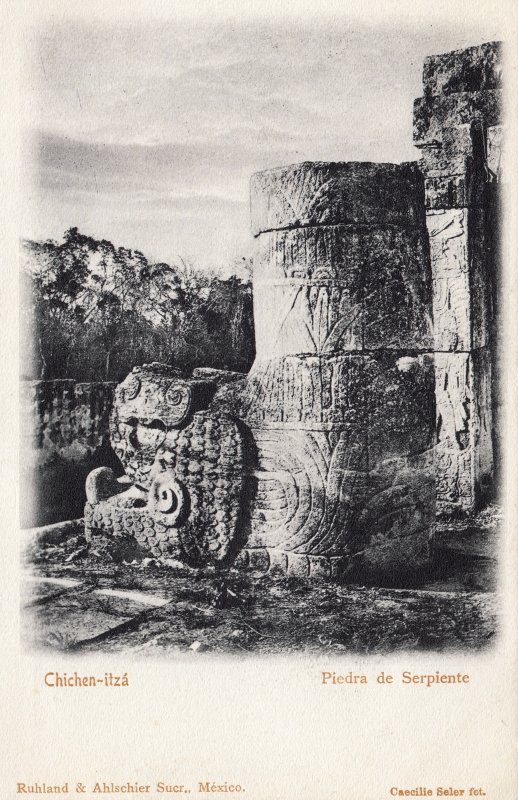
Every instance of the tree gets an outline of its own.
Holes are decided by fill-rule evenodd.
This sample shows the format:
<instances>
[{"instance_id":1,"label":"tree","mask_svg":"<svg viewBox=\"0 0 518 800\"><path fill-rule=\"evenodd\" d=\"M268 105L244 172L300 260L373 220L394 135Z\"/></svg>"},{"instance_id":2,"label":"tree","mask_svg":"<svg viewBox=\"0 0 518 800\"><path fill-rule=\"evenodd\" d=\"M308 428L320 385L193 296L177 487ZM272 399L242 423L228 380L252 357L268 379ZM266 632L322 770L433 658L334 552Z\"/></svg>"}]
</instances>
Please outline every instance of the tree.
<instances>
[{"instance_id":1,"label":"tree","mask_svg":"<svg viewBox=\"0 0 518 800\"><path fill-rule=\"evenodd\" d=\"M65 231L61 244L50 239L44 242L22 242L22 269L25 288L22 321L25 331L32 331L33 349L28 348L29 374L43 378L70 377L80 380L121 380L136 363L161 360L189 370L199 365L247 370L254 357L251 291L250 282L234 276L226 280L195 268L190 262L180 259L177 264L152 263L139 251L115 246L108 240L98 240L80 233L76 227Z\"/></svg>"}]
</instances>

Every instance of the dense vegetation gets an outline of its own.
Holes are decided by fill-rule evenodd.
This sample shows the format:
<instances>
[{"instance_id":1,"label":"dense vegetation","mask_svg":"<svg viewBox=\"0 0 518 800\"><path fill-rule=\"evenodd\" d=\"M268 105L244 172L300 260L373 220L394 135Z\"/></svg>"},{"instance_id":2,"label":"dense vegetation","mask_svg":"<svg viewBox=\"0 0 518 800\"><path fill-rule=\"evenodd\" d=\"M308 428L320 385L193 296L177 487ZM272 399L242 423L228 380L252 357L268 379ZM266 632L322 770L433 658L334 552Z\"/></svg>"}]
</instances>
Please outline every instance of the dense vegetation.
<instances>
[{"instance_id":1,"label":"dense vegetation","mask_svg":"<svg viewBox=\"0 0 518 800\"><path fill-rule=\"evenodd\" d=\"M160 361L187 369L202 365L245 372L250 367L254 354L251 284L233 275L228 280L196 269L182 261L178 264L152 263L139 251L114 246L109 240L98 240L80 233L76 227L65 231L62 243L51 240L40 242L26 240L22 241L22 339L26 345L23 376L30 378L72 378L83 381L120 381L134 365L152 361Z\"/></svg>"}]
</instances>

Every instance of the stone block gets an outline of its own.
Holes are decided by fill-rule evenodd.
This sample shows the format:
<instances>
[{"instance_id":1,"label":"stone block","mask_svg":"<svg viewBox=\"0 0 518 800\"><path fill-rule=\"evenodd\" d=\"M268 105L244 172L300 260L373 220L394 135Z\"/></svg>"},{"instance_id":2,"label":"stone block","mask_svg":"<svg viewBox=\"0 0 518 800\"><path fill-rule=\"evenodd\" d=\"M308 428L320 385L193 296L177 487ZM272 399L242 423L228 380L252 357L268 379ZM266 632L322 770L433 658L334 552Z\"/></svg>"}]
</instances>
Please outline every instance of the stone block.
<instances>
[{"instance_id":1,"label":"stone block","mask_svg":"<svg viewBox=\"0 0 518 800\"><path fill-rule=\"evenodd\" d=\"M483 212L479 209L445 209L427 213L427 225L429 233L432 267L435 350L444 351L465 351L487 345L489 340L491 311L491 277L485 268L483 229Z\"/></svg>"},{"instance_id":2,"label":"stone block","mask_svg":"<svg viewBox=\"0 0 518 800\"><path fill-rule=\"evenodd\" d=\"M364 400L363 359L361 354L356 353L342 356L289 356L256 362L250 373L246 388L240 402L240 413L250 425L277 423L302 429L319 428L320 424L329 425L339 424L341 429L349 429L351 434L359 428L359 421L363 416ZM350 438L350 447L363 447L363 439Z\"/></svg>"},{"instance_id":3,"label":"stone block","mask_svg":"<svg viewBox=\"0 0 518 800\"><path fill-rule=\"evenodd\" d=\"M377 497L376 511L393 537L411 535L412 526L419 530L433 521L435 505L433 455L435 441L434 360L427 354L409 355L381 351L368 354L358 353L332 361L332 366L340 371L336 385L326 372L330 366L328 359L283 358L261 362L255 366L257 380L265 387L264 394L249 397L244 417L251 428L257 451L256 491L251 514L250 546L314 556L345 558L364 549L377 529L375 516L364 516ZM306 397L300 386L294 386L293 414L272 419L275 410L288 409L283 392L287 384L284 370L291 360L298 369L301 362L311 361L312 387L330 387L337 416L301 419L300 408ZM321 393L307 393L308 408L323 408ZM409 516L409 498L413 498L415 514ZM271 402L272 415L263 414ZM278 368L275 380L269 371Z\"/></svg>"},{"instance_id":4,"label":"stone block","mask_svg":"<svg viewBox=\"0 0 518 800\"><path fill-rule=\"evenodd\" d=\"M185 378L177 370L166 365L154 363L135 368L117 388L110 423L111 439L116 441L116 453L127 470L129 461L134 456L126 456L121 447L125 439L124 432L119 429L132 424L133 420L139 420L141 432L146 439L142 444L142 450L149 449L151 454L157 451L156 442L160 443L168 429L180 427L187 423L194 413L207 407L216 390L216 383L209 379Z\"/></svg>"},{"instance_id":5,"label":"stone block","mask_svg":"<svg viewBox=\"0 0 518 800\"><path fill-rule=\"evenodd\" d=\"M250 376L250 385L242 402L242 413L251 426L277 427L281 430L324 430L335 426L347 440L350 457L347 467L364 469L365 463L362 453L367 447L367 426L371 428L371 440L380 414L380 431L384 429L385 421L393 423L394 430L404 430L410 420L410 408L422 427L423 416L429 415L433 420L433 360L426 354L405 355L382 351L369 354L353 354L335 359L330 363L322 359L281 359L269 362L261 369L257 366ZM418 449L423 449L424 443L420 440ZM402 414L405 421L397 421ZM409 452L405 444L403 453Z\"/></svg>"},{"instance_id":6,"label":"stone block","mask_svg":"<svg viewBox=\"0 0 518 800\"><path fill-rule=\"evenodd\" d=\"M346 568L348 564L347 558L341 557L332 557L329 559L330 563L330 574L332 579L337 580L341 580L344 576Z\"/></svg>"},{"instance_id":7,"label":"stone block","mask_svg":"<svg viewBox=\"0 0 518 800\"><path fill-rule=\"evenodd\" d=\"M87 502L85 508L85 533L89 540L99 534L112 537L114 555L129 545L148 555L180 559L194 566L230 561L235 555L241 533L241 516L244 497L246 448L242 424L220 410L213 412L207 409L219 385L238 387L244 377L223 373L187 378L167 365L155 363L136 368L117 388L110 421L111 442L126 472L122 484L110 469L95 469L87 479Z\"/></svg>"},{"instance_id":8,"label":"stone block","mask_svg":"<svg viewBox=\"0 0 518 800\"><path fill-rule=\"evenodd\" d=\"M276 573L282 574L286 574L288 570L288 554L280 550L272 549L268 549L269 561L269 570L272 575Z\"/></svg>"},{"instance_id":9,"label":"stone block","mask_svg":"<svg viewBox=\"0 0 518 800\"><path fill-rule=\"evenodd\" d=\"M366 490L366 473L346 466L354 457L347 445L347 436L341 431L309 431L280 428L252 428L257 448L256 494L251 513L251 531L248 541L248 546L319 555L334 555L347 550L348 518Z\"/></svg>"},{"instance_id":10,"label":"stone block","mask_svg":"<svg viewBox=\"0 0 518 800\"><path fill-rule=\"evenodd\" d=\"M302 281L295 279L279 282L257 282L254 286L254 318L257 336L257 358L308 355L333 354L361 349L363 341L363 311L360 296L363 292L353 295L348 285L327 281Z\"/></svg>"},{"instance_id":11,"label":"stone block","mask_svg":"<svg viewBox=\"0 0 518 800\"><path fill-rule=\"evenodd\" d=\"M115 385L111 383L77 383L72 380L54 380L50 381L28 381L21 384L20 399L24 423L22 427L22 452L40 450L40 463L51 462L57 457L70 461L81 462L94 454L108 438L108 421Z\"/></svg>"},{"instance_id":12,"label":"stone block","mask_svg":"<svg viewBox=\"0 0 518 800\"><path fill-rule=\"evenodd\" d=\"M446 177L433 177L425 179L426 201L426 207L427 211L467 207L469 203L469 184L465 174Z\"/></svg>"},{"instance_id":13,"label":"stone block","mask_svg":"<svg viewBox=\"0 0 518 800\"><path fill-rule=\"evenodd\" d=\"M504 126L500 125L496 125L487 129L487 167L491 172L493 179L501 183L505 181L506 173L505 164L506 158L504 132Z\"/></svg>"},{"instance_id":14,"label":"stone block","mask_svg":"<svg viewBox=\"0 0 518 800\"><path fill-rule=\"evenodd\" d=\"M491 242L486 208L481 205L476 205L468 210L468 235L470 266L470 295L471 317L471 349L480 349L490 345L492 333L492 327L496 312L495 305L495 286L496 276L492 271L490 248Z\"/></svg>"},{"instance_id":15,"label":"stone block","mask_svg":"<svg viewBox=\"0 0 518 800\"><path fill-rule=\"evenodd\" d=\"M432 345L431 296L431 277L425 232L414 228L375 228L364 230L339 225L263 233L257 240L257 254L254 260L254 312L258 359L300 354L330 354L381 347L399 349L430 349Z\"/></svg>"},{"instance_id":16,"label":"stone block","mask_svg":"<svg viewBox=\"0 0 518 800\"><path fill-rule=\"evenodd\" d=\"M363 308L363 349L369 351L378 349L403 351L430 350L433 345L433 324L431 315L432 293L431 271L427 241L424 230L392 231L376 236L376 242L362 264Z\"/></svg>"},{"instance_id":17,"label":"stone block","mask_svg":"<svg viewBox=\"0 0 518 800\"><path fill-rule=\"evenodd\" d=\"M434 293L433 301L435 350L444 351L467 351L471 345L471 299L468 252L468 217L466 209L452 209L427 214L427 225L429 233Z\"/></svg>"},{"instance_id":18,"label":"stone block","mask_svg":"<svg viewBox=\"0 0 518 800\"><path fill-rule=\"evenodd\" d=\"M50 381L23 381L20 388L21 422L21 479L22 489L21 522L24 527L46 524L81 516L85 500L84 487L85 478L92 469L105 465L120 469L109 440L109 417L115 386L111 383L76 383L72 380L54 380Z\"/></svg>"},{"instance_id":19,"label":"stone block","mask_svg":"<svg viewBox=\"0 0 518 800\"><path fill-rule=\"evenodd\" d=\"M115 481L106 478L106 470L98 470L90 477L88 491L90 503L85 508L85 532L90 537L97 531L109 532L115 537L135 539L143 550L157 557L165 556L182 559L196 565L223 561L231 555L234 541L238 535L238 522L244 482L244 447L239 427L228 416L197 411L186 428L165 430L160 441L151 438L155 448L150 468L144 473L145 463L140 463L139 471L133 469L127 450L133 448L133 460L138 461L141 441L150 442L136 427L138 437L132 431L128 434L124 454L128 476L138 479L121 493ZM138 480L139 472L145 476L145 483Z\"/></svg>"},{"instance_id":20,"label":"stone block","mask_svg":"<svg viewBox=\"0 0 518 800\"><path fill-rule=\"evenodd\" d=\"M238 569L246 569L249 565L249 555L247 550L245 549L239 551L233 563L233 566Z\"/></svg>"},{"instance_id":21,"label":"stone block","mask_svg":"<svg viewBox=\"0 0 518 800\"><path fill-rule=\"evenodd\" d=\"M391 463L378 464L377 469L364 473L344 473L337 463L330 466L326 476L320 476L325 491L314 474L296 472L297 464L285 465L284 476L278 466L276 472L271 471L265 479L270 483L269 498L272 510L269 514L264 499L262 514L255 508L252 518L252 526L248 547L267 547L271 564L283 571L286 563L289 574L330 577L328 559L338 559L342 565L369 549L372 554L378 546L384 552L383 563L388 565L389 555L398 551L399 543L404 539L405 552L422 551L422 538L430 534L435 520L435 492L434 449L426 453L399 459L399 470ZM274 476L285 488L285 503L278 503L281 492L276 487Z\"/></svg>"},{"instance_id":22,"label":"stone block","mask_svg":"<svg viewBox=\"0 0 518 800\"><path fill-rule=\"evenodd\" d=\"M208 381L218 387L230 385L242 380L246 377L245 373L206 367L199 367L192 370L192 378L204 381Z\"/></svg>"},{"instance_id":23,"label":"stone block","mask_svg":"<svg viewBox=\"0 0 518 800\"><path fill-rule=\"evenodd\" d=\"M485 91L464 92L447 95L432 95L419 98L414 101L414 118L413 137L414 145L418 147L438 145L443 142L444 132L450 128L465 125L469 126L475 119L481 120L485 127L491 127L501 123L503 112L503 99L501 90L489 90Z\"/></svg>"},{"instance_id":24,"label":"stone block","mask_svg":"<svg viewBox=\"0 0 518 800\"><path fill-rule=\"evenodd\" d=\"M474 448L473 465L475 492L475 504L479 506L490 498L493 484L494 461L493 436L495 429L494 419L495 411L492 401L492 391L495 371L490 348L475 349L471 354L473 381L475 390L473 394L473 416L472 433Z\"/></svg>"},{"instance_id":25,"label":"stone block","mask_svg":"<svg viewBox=\"0 0 518 800\"><path fill-rule=\"evenodd\" d=\"M417 458L425 451L433 451L435 424L433 361L424 355L432 348L432 284L425 225L424 184L415 165L305 163L260 173L251 179L253 230L258 239L254 268L254 292L257 356L239 401L239 416L249 425L256 448L255 491L251 511L251 528L247 545L287 554L290 569L306 577L311 571L311 558L335 560L342 566L368 546L373 536L384 535L386 541L418 534L434 517L434 472L428 468L425 476ZM415 500L414 514L409 512L408 496ZM400 482L393 467L396 461L400 469ZM324 573L329 574L323 560L318 562Z\"/></svg>"},{"instance_id":26,"label":"stone block","mask_svg":"<svg viewBox=\"0 0 518 800\"><path fill-rule=\"evenodd\" d=\"M248 556L249 558L248 563L251 570L263 572L267 572L270 565L269 552L264 548L247 548Z\"/></svg>"},{"instance_id":27,"label":"stone block","mask_svg":"<svg viewBox=\"0 0 518 800\"><path fill-rule=\"evenodd\" d=\"M491 484L493 464L491 431L492 427L491 394L491 362L489 350L485 348L471 353L436 353L436 388L438 441L437 446L437 494L438 510L444 513L464 512L474 509L487 494Z\"/></svg>"},{"instance_id":28,"label":"stone block","mask_svg":"<svg viewBox=\"0 0 518 800\"><path fill-rule=\"evenodd\" d=\"M268 431L253 429L258 446L257 494L252 511L249 547L268 547L271 556L274 551L303 553L309 556L346 557L362 550L383 523L383 529L395 535L411 535L412 530L433 522L435 510L434 450L432 445L425 453L417 452L396 458L380 460L367 471L349 470L344 464L350 456L339 437L333 449L329 434L275 430ZM431 439L436 435L433 423L427 426Z\"/></svg>"},{"instance_id":29,"label":"stone block","mask_svg":"<svg viewBox=\"0 0 518 800\"><path fill-rule=\"evenodd\" d=\"M472 47L448 52L443 54L430 56L425 59L423 70L423 81L425 94L443 94L448 95L454 93L498 89L502 88L502 71L503 43L493 41Z\"/></svg>"},{"instance_id":30,"label":"stone block","mask_svg":"<svg viewBox=\"0 0 518 800\"><path fill-rule=\"evenodd\" d=\"M251 197L252 231L255 236L266 231L321 225L354 224L373 224L420 225L423 218L423 183L415 164L410 163L401 165L348 162L305 162L257 173L251 178Z\"/></svg>"},{"instance_id":31,"label":"stone block","mask_svg":"<svg viewBox=\"0 0 518 800\"><path fill-rule=\"evenodd\" d=\"M498 326L498 242L499 214L496 210L499 183L505 172L502 149L503 138L502 43L490 42L479 46L427 58L424 68L424 96L414 104L414 143L423 150L420 165L425 177L427 217L432 264L434 333L437 362L436 386L439 442L437 452L438 506L443 513L473 512L484 497L489 497L492 480L492 436L497 444L496 426L493 421L490 381L491 368L489 352L496 353L495 332Z\"/></svg>"},{"instance_id":32,"label":"stone block","mask_svg":"<svg viewBox=\"0 0 518 800\"><path fill-rule=\"evenodd\" d=\"M435 380L433 355L404 356L383 352L365 356L363 379L365 383L367 446L369 471L380 462L409 456L429 450L435 445Z\"/></svg>"},{"instance_id":33,"label":"stone block","mask_svg":"<svg viewBox=\"0 0 518 800\"><path fill-rule=\"evenodd\" d=\"M449 127L442 131L441 142L434 146L421 146L421 156L419 164L426 179L437 177L463 176L469 182L472 162L473 145L470 124Z\"/></svg>"},{"instance_id":34,"label":"stone block","mask_svg":"<svg viewBox=\"0 0 518 800\"><path fill-rule=\"evenodd\" d=\"M315 556L309 556L308 558L311 578L317 580L328 580L331 576L332 563L331 558Z\"/></svg>"},{"instance_id":35,"label":"stone block","mask_svg":"<svg viewBox=\"0 0 518 800\"><path fill-rule=\"evenodd\" d=\"M288 553L287 562L288 566L287 569L288 575L301 578L305 578L309 577L310 571L310 563L308 557L305 555L292 552Z\"/></svg>"}]
</instances>

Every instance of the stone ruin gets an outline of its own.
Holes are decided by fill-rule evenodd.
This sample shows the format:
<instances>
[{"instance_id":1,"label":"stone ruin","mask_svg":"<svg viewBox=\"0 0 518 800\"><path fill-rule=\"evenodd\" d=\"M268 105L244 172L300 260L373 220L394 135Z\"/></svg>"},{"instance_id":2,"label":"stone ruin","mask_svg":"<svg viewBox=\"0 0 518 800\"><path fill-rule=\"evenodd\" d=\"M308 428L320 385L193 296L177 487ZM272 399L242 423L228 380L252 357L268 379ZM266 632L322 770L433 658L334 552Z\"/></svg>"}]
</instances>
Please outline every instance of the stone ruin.
<instances>
[{"instance_id":1,"label":"stone ruin","mask_svg":"<svg viewBox=\"0 0 518 800\"><path fill-rule=\"evenodd\" d=\"M159 363L136 368L117 389L110 421L111 443L126 472L121 480L106 466L87 477L86 537L107 536L121 552L171 557L195 566L216 564L326 578L355 574L379 575L414 574L427 563L436 514L472 511L492 488L494 442L492 375L496 363L497 185L500 179L501 107L501 46L491 43L425 60L423 97L415 102L414 141L423 153L420 163L394 164L308 162L257 173L251 180L252 231L257 243L253 277L256 359L248 376L201 368L188 377Z\"/></svg>"},{"instance_id":2,"label":"stone ruin","mask_svg":"<svg viewBox=\"0 0 518 800\"><path fill-rule=\"evenodd\" d=\"M211 410L210 404L217 387L217 381L196 376L186 379L176 370L161 364L151 364L134 370L117 388L110 423L111 439L115 452L125 469L125 478L117 480L111 468L101 467L89 474L86 485L85 527L88 539L102 532L116 537L115 545L130 554L135 546L153 556L180 559L195 565L225 561L234 554L241 524L245 475L245 444L239 421L224 412Z\"/></svg>"},{"instance_id":3,"label":"stone ruin","mask_svg":"<svg viewBox=\"0 0 518 800\"><path fill-rule=\"evenodd\" d=\"M440 509L447 513L469 511L481 505L491 494L494 471L498 466L500 432L498 354L500 316L498 312L499 280L499 229L500 207L498 192L503 179L502 43L492 42L464 50L426 58L423 72L424 96L414 102L414 144L422 151L420 166L425 178L427 227L429 232L433 281L434 340L438 421L437 467L437 493Z\"/></svg>"}]
</instances>

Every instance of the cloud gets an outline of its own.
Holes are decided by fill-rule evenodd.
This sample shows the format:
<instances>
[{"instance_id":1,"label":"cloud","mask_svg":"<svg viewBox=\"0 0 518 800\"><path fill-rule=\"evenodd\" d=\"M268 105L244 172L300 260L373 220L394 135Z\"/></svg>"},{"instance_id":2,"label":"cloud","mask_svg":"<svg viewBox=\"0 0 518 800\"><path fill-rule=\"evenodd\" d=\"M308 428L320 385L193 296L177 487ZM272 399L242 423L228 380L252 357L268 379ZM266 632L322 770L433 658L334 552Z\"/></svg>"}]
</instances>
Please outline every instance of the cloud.
<instances>
[{"instance_id":1,"label":"cloud","mask_svg":"<svg viewBox=\"0 0 518 800\"><path fill-rule=\"evenodd\" d=\"M69 21L36 31L26 37L24 107L27 138L24 147L26 170L26 235L55 236L74 223L93 235L102 235L164 259L181 248L201 261L221 261L248 247L248 183L253 171L304 160L355 160L400 161L418 157L412 145L412 101L421 91L421 69L424 56L495 37L493 32L478 33L474 24L468 29L373 28L352 23L344 16L333 23L278 25L231 22L154 24L143 19L141 26L86 24Z\"/></svg>"}]
</instances>

